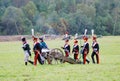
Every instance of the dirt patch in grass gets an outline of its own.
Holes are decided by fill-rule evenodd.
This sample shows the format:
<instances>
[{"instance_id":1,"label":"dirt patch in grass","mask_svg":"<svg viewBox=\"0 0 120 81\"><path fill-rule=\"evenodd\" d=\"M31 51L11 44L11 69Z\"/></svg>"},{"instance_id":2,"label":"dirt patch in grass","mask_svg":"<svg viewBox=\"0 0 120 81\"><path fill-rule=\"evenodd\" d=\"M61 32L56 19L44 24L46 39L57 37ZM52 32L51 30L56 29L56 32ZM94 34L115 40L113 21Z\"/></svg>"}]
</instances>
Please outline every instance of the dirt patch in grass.
<instances>
[{"instance_id":1,"label":"dirt patch in grass","mask_svg":"<svg viewBox=\"0 0 120 81\"><path fill-rule=\"evenodd\" d=\"M28 39L32 39L32 36L30 35L13 35L11 36L0 36L0 42L13 41L21 41L21 37L24 37ZM63 37L62 35L43 35L41 36L35 36L38 37L42 37L47 40L53 40L57 38L60 39L64 38Z\"/></svg>"},{"instance_id":2,"label":"dirt patch in grass","mask_svg":"<svg viewBox=\"0 0 120 81\"><path fill-rule=\"evenodd\" d=\"M0 36L0 42L13 41L20 41L22 36L23 35L15 35L13 36ZM29 38L31 38L31 36L25 35L24 36L24 37Z\"/></svg>"}]
</instances>

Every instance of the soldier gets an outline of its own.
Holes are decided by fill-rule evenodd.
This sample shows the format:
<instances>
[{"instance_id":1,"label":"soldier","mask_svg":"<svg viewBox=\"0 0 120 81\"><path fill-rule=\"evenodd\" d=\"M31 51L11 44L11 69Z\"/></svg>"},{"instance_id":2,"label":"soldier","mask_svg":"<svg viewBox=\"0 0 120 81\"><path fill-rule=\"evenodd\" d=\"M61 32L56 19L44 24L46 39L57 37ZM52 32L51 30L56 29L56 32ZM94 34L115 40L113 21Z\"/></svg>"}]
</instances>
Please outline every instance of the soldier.
<instances>
[{"instance_id":1,"label":"soldier","mask_svg":"<svg viewBox=\"0 0 120 81\"><path fill-rule=\"evenodd\" d=\"M93 38L92 49L93 49L91 57L92 58L92 62L95 64L94 56L96 56L97 64L99 64L99 44L98 44L96 36L93 36L92 40Z\"/></svg>"},{"instance_id":2,"label":"soldier","mask_svg":"<svg viewBox=\"0 0 120 81\"><path fill-rule=\"evenodd\" d=\"M87 60L88 65L90 61L86 58L89 52L89 43L86 41L88 41L88 37L84 36L83 38L84 42L83 49L82 47L83 60L83 64L87 64L86 63Z\"/></svg>"},{"instance_id":3,"label":"soldier","mask_svg":"<svg viewBox=\"0 0 120 81\"><path fill-rule=\"evenodd\" d=\"M75 61L78 61L79 47L78 42L76 39L74 42L72 53L74 53L74 57Z\"/></svg>"},{"instance_id":4,"label":"soldier","mask_svg":"<svg viewBox=\"0 0 120 81\"><path fill-rule=\"evenodd\" d=\"M64 49L65 55L65 57L69 57L70 53L70 49L69 40L67 40L69 39L65 40L65 44L64 47L60 47L63 49Z\"/></svg>"},{"instance_id":5,"label":"soldier","mask_svg":"<svg viewBox=\"0 0 120 81\"><path fill-rule=\"evenodd\" d=\"M43 38L39 38L40 42L40 47L41 45L42 49L48 49L48 47L46 43L44 42Z\"/></svg>"},{"instance_id":6,"label":"soldier","mask_svg":"<svg viewBox=\"0 0 120 81\"><path fill-rule=\"evenodd\" d=\"M34 37L33 36L34 45L33 50L35 55L34 60L34 64L36 67L37 63L37 59L40 64L44 64L44 63L40 57L42 47L41 49L40 45L38 41L38 38Z\"/></svg>"},{"instance_id":7,"label":"soldier","mask_svg":"<svg viewBox=\"0 0 120 81\"><path fill-rule=\"evenodd\" d=\"M23 48L25 56L24 61L25 61L25 65L27 65L27 62L32 62L29 60L29 56L31 56L30 47L28 43L27 42L25 37L22 37L21 39L23 44L22 48Z\"/></svg>"}]
</instances>

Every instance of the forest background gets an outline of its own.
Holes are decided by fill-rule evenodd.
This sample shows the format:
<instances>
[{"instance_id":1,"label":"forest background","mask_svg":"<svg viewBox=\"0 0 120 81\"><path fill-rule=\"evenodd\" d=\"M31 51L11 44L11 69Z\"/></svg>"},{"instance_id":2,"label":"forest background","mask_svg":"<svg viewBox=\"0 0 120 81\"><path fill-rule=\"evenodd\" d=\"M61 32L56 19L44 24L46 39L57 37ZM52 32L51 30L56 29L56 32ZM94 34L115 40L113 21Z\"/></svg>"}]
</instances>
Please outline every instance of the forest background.
<instances>
[{"instance_id":1,"label":"forest background","mask_svg":"<svg viewBox=\"0 0 120 81\"><path fill-rule=\"evenodd\" d=\"M120 0L0 0L0 35L29 35L32 28L34 28L36 32L36 33L43 34L63 34L67 31L72 35L76 33L81 34L84 32L84 29L88 29L89 30L94 29L96 34L103 35L120 35ZM88 31L88 34L90 34L90 31Z\"/></svg>"}]
</instances>

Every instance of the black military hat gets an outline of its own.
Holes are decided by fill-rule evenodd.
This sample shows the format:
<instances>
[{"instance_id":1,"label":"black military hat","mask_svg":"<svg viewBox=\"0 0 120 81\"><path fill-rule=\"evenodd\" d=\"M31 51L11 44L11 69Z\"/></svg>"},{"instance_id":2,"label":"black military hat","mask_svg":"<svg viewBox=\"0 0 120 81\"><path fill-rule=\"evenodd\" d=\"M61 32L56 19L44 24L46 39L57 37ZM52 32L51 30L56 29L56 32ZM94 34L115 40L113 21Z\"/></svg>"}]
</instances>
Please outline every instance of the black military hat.
<instances>
[{"instance_id":1,"label":"black military hat","mask_svg":"<svg viewBox=\"0 0 120 81\"><path fill-rule=\"evenodd\" d=\"M41 38L40 36L39 40L43 40L42 36Z\"/></svg>"},{"instance_id":2,"label":"black military hat","mask_svg":"<svg viewBox=\"0 0 120 81\"><path fill-rule=\"evenodd\" d=\"M27 40L26 39L25 37L21 37L21 39L23 42Z\"/></svg>"},{"instance_id":3,"label":"black military hat","mask_svg":"<svg viewBox=\"0 0 120 81\"><path fill-rule=\"evenodd\" d=\"M67 40L66 38L65 42L69 42L68 38Z\"/></svg>"}]
</instances>

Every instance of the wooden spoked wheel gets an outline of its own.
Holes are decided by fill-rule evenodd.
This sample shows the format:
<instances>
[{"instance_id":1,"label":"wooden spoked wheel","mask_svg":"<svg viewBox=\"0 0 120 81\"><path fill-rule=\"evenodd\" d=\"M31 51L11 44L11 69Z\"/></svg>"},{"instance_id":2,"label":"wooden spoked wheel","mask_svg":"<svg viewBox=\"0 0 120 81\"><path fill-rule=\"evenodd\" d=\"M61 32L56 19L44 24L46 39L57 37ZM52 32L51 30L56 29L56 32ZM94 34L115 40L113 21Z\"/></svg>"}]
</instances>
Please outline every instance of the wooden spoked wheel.
<instances>
[{"instance_id":1,"label":"wooden spoked wheel","mask_svg":"<svg viewBox=\"0 0 120 81\"><path fill-rule=\"evenodd\" d=\"M65 62L64 61L64 55L62 50L58 48L53 48L55 49L52 49L48 56L49 65L50 64L57 64Z\"/></svg>"}]
</instances>

